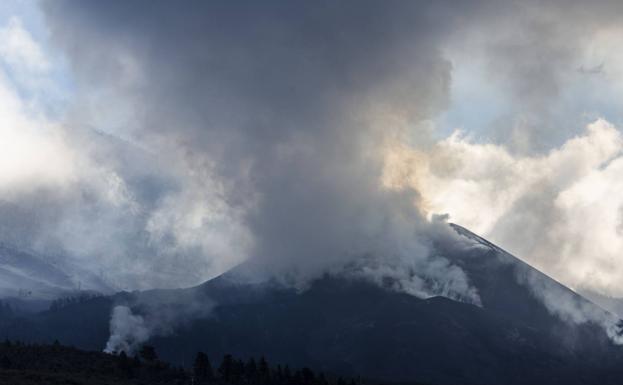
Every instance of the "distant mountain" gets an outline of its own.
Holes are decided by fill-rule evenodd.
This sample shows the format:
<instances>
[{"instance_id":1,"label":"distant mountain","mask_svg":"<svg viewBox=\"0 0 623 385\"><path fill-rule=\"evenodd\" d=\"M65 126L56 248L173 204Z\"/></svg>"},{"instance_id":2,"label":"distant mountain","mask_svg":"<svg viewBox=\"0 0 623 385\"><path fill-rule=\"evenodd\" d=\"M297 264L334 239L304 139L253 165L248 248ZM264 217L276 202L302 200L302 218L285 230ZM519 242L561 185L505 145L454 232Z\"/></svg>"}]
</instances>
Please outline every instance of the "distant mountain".
<instances>
[{"instance_id":1,"label":"distant mountain","mask_svg":"<svg viewBox=\"0 0 623 385\"><path fill-rule=\"evenodd\" d=\"M78 295L82 291L112 293L111 289L102 279L91 273L77 267L53 262L55 258L38 254L32 251L26 251L4 244L0 243L0 301L11 304L15 309L29 312L43 310L47 308L53 300L62 297Z\"/></svg>"},{"instance_id":2,"label":"distant mountain","mask_svg":"<svg viewBox=\"0 0 623 385\"><path fill-rule=\"evenodd\" d=\"M39 257L33 253L26 252L0 243L0 296L5 297L9 296L16 297L20 297L53 298L65 292L75 290L76 286L70 277L61 269L43 258Z\"/></svg>"},{"instance_id":3,"label":"distant mountain","mask_svg":"<svg viewBox=\"0 0 623 385\"><path fill-rule=\"evenodd\" d=\"M57 338L64 343L90 349L103 349L109 335L109 320L112 307L118 304L130 305L136 314L143 314L146 320L162 318L170 321L171 330L162 327L150 341L164 359L181 364L188 363L200 347L212 357L229 352L242 357L265 354L271 362L313 366L319 370L347 375L361 375L365 378L386 383L481 384L619 384L623 375L623 349L612 342L600 321L613 315L480 237L459 226L452 225L457 234L454 240L435 245L436 251L464 269L480 295L482 307L439 297L421 299L374 285L366 281L328 275L314 282L302 293L270 283L242 282L238 268L194 288L127 293L95 299L27 317L0 320L0 334L27 340L50 341ZM207 310L196 313L185 322L179 322L191 308Z\"/></svg>"}]
</instances>

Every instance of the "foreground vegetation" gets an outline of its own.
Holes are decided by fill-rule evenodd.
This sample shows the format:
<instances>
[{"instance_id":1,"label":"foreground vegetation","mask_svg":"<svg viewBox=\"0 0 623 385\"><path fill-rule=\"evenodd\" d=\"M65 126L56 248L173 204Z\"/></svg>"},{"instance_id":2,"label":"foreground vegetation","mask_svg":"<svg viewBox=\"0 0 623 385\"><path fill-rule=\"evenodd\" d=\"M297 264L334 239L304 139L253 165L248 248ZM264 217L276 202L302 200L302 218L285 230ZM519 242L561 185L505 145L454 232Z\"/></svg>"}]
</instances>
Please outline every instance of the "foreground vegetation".
<instances>
[{"instance_id":1,"label":"foreground vegetation","mask_svg":"<svg viewBox=\"0 0 623 385\"><path fill-rule=\"evenodd\" d=\"M153 347L146 345L137 354L130 357L124 353L113 355L100 352L91 352L61 345L57 342L50 345L26 344L8 341L0 344L0 384L25 385L49 385L150 385L169 384L182 385L189 384L196 385L207 384L230 385L355 385L361 382L354 379L329 378L308 368L292 370L287 366L271 366L263 357L244 360L237 359L230 355L225 355L218 366L214 368L207 354L198 351L192 368L175 367L158 359L157 353Z\"/></svg>"}]
</instances>

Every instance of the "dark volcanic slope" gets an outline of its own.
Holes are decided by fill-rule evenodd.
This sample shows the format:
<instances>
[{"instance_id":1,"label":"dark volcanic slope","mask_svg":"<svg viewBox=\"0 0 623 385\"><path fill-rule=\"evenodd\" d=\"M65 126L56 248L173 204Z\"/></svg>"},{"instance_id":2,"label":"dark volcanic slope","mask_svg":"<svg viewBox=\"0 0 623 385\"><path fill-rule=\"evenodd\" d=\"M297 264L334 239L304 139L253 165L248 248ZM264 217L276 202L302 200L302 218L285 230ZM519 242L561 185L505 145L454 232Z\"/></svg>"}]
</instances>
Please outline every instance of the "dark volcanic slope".
<instances>
[{"instance_id":1,"label":"dark volcanic slope","mask_svg":"<svg viewBox=\"0 0 623 385\"><path fill-rule=\"evenodd\" d=\"M451 245L438 245L443 254L450 259L464 270L473 284L477 288L484 308L491 311L499 312L540 328L553 322L558 326L556 320L543 304L541 294L545 292L552 293L560 301L565 303L572 309L580 309L589 310L595 314L604 312L604 310L568 288L495 245L464 228L455 224L450 224L462 237L468 240L469 244ZM562 306L554 306L552 310L565 310ZM550 305L557 305L555 301Z\"/></svg>"},{"instance_id":2,"label":"dark volcanic slope","mask_svg":"<svg viewBox=\"0 0 623 385\"><path fill-rule=\"evenodd\" d=\"M498 248L460 227L453 226L460 235L454 244L438 245L438 251L464 268L479 291L484 306L480 307L437 297L425 300L386 290L365 282L328 277L318 280L305 292L299 293L270 285L241 284L231 272L192 289L172 291L155 291L137 294L123 294L110 298L101 298L17 321L5 319L0 333L27 339L52 339L86 348L103 348L107 337L110 308L114 303L133 303L139 296L144 303L155 297L191 298L208 306L216 304L209 315L180 326L170 335L151 339L161 356L174 362L188 363L197 350L202 349L215 358L229 351L237 356L266 355L271 361L311 366L321 370L343 374L359 374L368 378L391 382L419 381L440 384L618 384L623 372L622 350L610 342L601 327L590 323L577 325L563 321L552 314L523 282L553 290L568 302L597 312L601 310L573 292Z\"/></svg>"}]
</instances>

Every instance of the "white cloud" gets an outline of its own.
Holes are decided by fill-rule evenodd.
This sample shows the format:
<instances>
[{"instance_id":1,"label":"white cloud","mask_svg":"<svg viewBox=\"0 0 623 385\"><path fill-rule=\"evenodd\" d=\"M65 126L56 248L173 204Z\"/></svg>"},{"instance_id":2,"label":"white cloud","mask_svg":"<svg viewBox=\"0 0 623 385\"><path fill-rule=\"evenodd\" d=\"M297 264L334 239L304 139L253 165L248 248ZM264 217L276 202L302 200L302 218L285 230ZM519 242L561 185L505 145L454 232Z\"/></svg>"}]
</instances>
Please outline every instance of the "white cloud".
<instances>
[{"instance_id":1,"label":"white cloud","mask_svg":"<svg viewBox=\"0 0 623 385\"><path fill-rule=\"evenodd\" d=\"M29 31L24 28L21 21L18 17L12 16L4 27L0 28L0 57L15 69L23 67L30 71L45 72L50 69L50 63L40 46L33 38Z\"/></svg>"},{"instance_id":2,"label":"white cloud","mask_svg":"<svg viewBox=\"0 0 623 385\"><path fill-rule=\"evenodd\" d=\"M187 174L188 165L183 161L157 162L149 151L114 137L91 130L81 121L75 124L57 121L47 116L43 105L32 101L38 92L44 94L54 85L55 69L39 45L17 17L12 17L6 26L0 29L0 120L0 208L3 220L0 224L0 240L45 253L61 254L67 265L77 264L96 274L103 274L110 285L127 289L193 285L223 271L246 256L247 234L232 218L236 213L231 213L214 186L204 183L201 177ZM122 62L129 76L138 76L129 58ZM153 183L147 186L140 185L147 180ZM160 189L166 190L160 200Z\"/></svg>"},{"instance_id":3,"label":"white cloud","mask_svg":"<svg viewBox=\"0 0 623 385\"><path fill-rule=\"evenodd\" d=\"M4 74L0 73L0 147L0 195L7 199L6 194L18 194L25 189L34 190L51 186L60 187L69 183L75 178L74 157L73 152L64 139L62 130L51 122L33 115L28 111L23 101L17 94Z\"/></svg>"},{"instance_id":4,"label":"white cloud","mask_svg":"<svg viewBox=\"0 0 623 385\"><path fill-rule=\"evenodd\" d=\"M623 296L623 267L621 251L623 247L623 182L620 177L623 172L623 136L614 126L604 120L598 120L586 127L585 132L544 155L524 156L513 154L503 146L473 143L469 138L457 133L437 143L430 151L417 153L404 148L394 149L388 156L386 171L386 185L396 188L412 187L421 193L420 207L430 215L437 213L449 213L451 220L467 227L491 239L545 272L573 287L581 287L612 295Z\"/></svg>"}]
</instances>

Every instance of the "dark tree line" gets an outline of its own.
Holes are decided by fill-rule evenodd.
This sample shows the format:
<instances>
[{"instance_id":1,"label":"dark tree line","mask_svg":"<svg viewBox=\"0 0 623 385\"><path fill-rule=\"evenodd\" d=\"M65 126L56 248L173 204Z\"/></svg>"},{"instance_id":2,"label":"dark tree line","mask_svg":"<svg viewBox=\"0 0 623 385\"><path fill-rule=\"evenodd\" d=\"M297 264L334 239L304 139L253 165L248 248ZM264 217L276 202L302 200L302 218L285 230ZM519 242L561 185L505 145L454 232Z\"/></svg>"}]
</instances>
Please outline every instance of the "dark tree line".
<instances>
[{"instance_id":1,"label":"dark tree line","mask_svg":"<svg viewBox=\"0 0 623 385\"><path fill-rule=\"evenodd\" d=\"M257 360L253 357L245 361L235 358L229 354L224 356L216 371L212 367L211 363L207 355L202 352L198 352L193 365L193 377L197 384L223 383L237 385L355 385L361 382L354 379L347 381L340 377L330 381L322 372L317 373L306 367L292 371L288 365L278 365L271 367L265 358L261 357Z\"/></svg>"},{"instance_id":2,"label":"dark tree line","mask_svg":"<svg viewBox=\"0 0 623 385\"><path fill-rule=\"evenodd\" d=\"M73 296L69 296L56 299L52 301L49 307L49 310L54 311L59 310L68 306L83 303L91 300L95 298L103 297L102 293L92 292L82 292Z\"/></svg>"},{"instance_id":3,"label":"dark tree line","mask_svg":"<svg viewBox=\"0 0 623 385\"><path fill-rule=\"evenodd\" d=\"M61 345L57 340L51 344L28 344L6 340L0 343L0 384L25 385L51 384L98 385L158 385L162 384L181 385L357 385L360 381L327 376L308 368L292 369L287 365L271 366L264 357L240 360L227 353L217 366L213 367L209 357L203 352L197 353L192 368L175 367L159 359L157 352L153 346L145 345L135 354L129 355L124 352L113 354L85 351Z\"/></svg>"},{"instance_id":4,"label":"dark tree line","mask_svg":"<svg viewBox=\"0 0 623 385\"><path fill-rule=\"evenodd\" d=\"M188 371L178 367L173 366L158 359L153 348L147 347L138 354L130 357L124 353L113 355L101 352L85 351L71 347L63 346L56 341L52 344L27 344L16 341L5 341L0 344L0 384L25 385L53 384L94 385L182 385L191 384L192 380Z\"/></svg>"}]
</instances>

